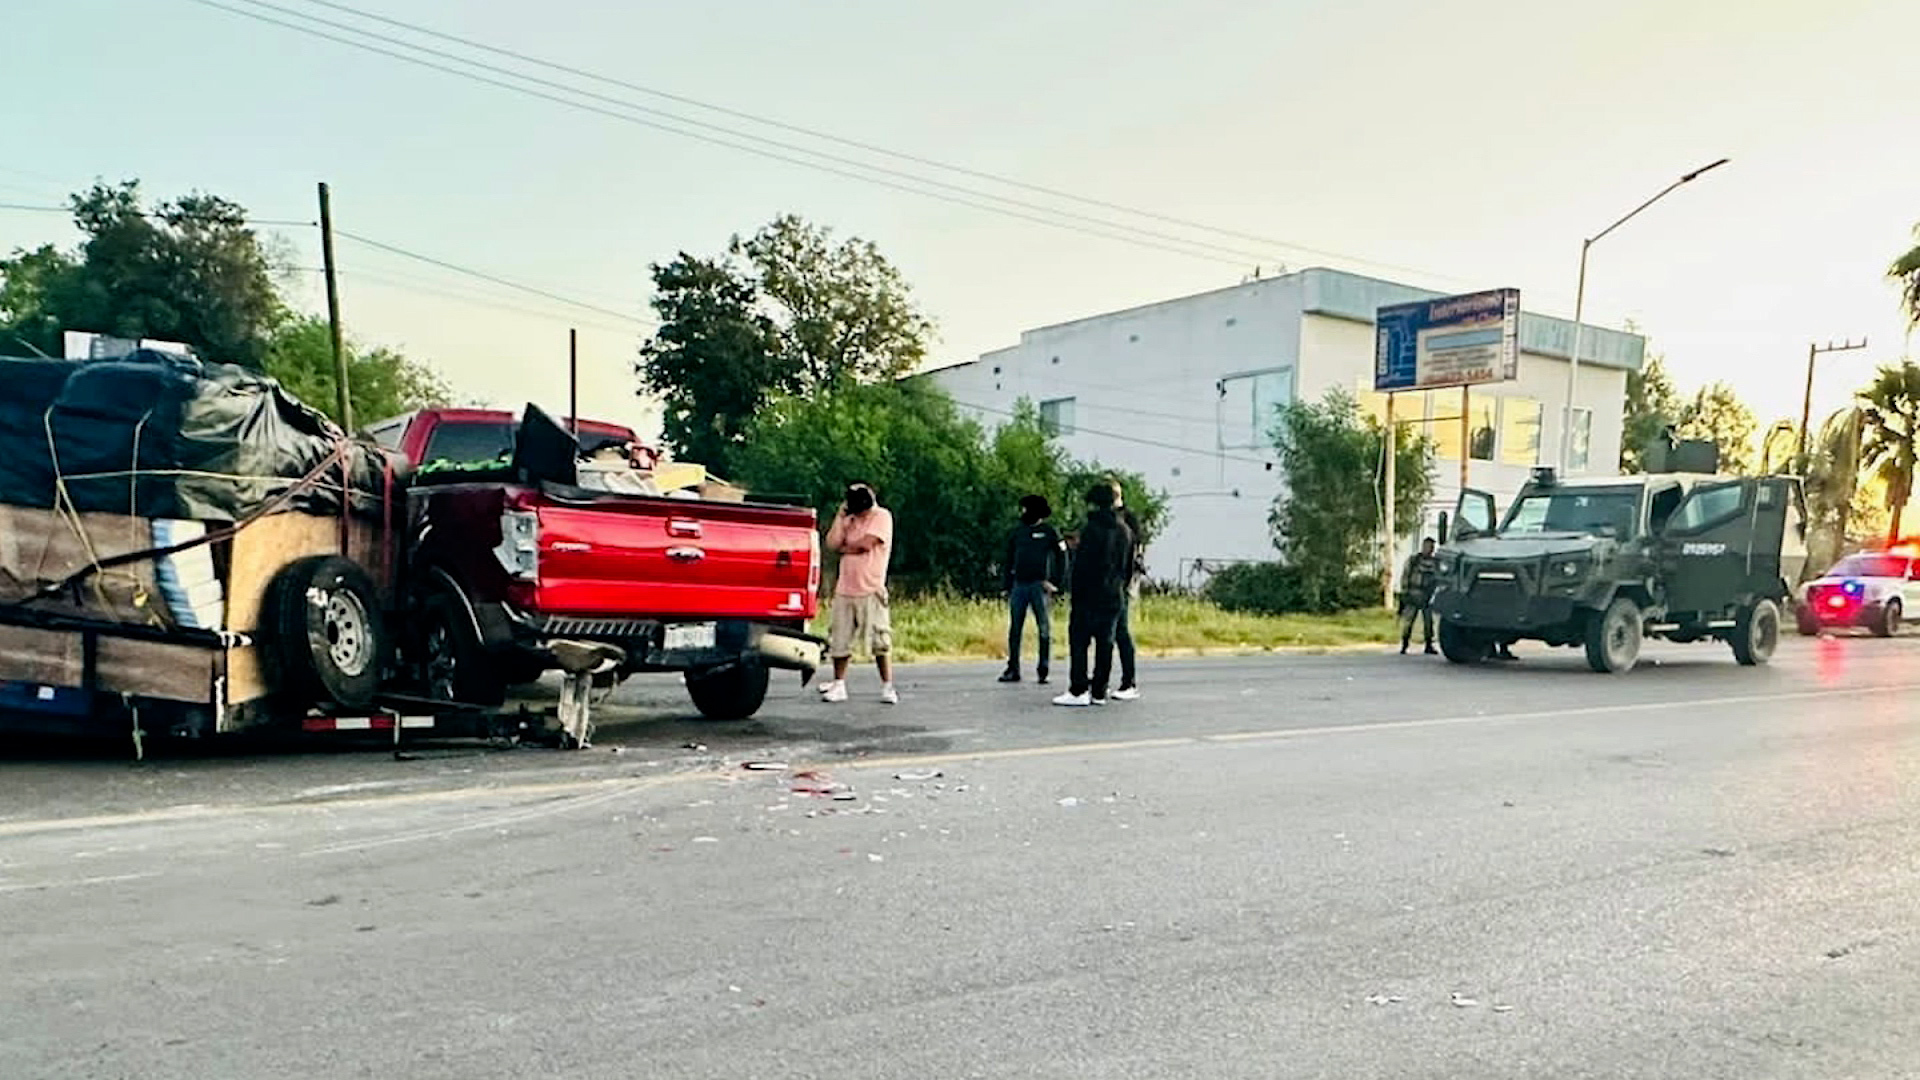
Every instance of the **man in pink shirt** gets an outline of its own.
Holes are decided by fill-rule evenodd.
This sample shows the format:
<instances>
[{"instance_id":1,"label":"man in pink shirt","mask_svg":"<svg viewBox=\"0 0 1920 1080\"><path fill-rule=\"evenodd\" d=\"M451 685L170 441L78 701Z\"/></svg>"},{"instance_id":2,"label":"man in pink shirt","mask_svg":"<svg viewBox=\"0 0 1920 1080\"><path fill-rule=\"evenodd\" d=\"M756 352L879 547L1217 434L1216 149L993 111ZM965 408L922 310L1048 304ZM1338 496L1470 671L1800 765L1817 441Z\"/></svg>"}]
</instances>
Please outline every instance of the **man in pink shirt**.
<instances>
[{"instance_id":1,"label":"man in pink shirt","mask_svg":"<svg viewBox=\"0 0 1920 1080\"><path fill-rule=\"evenodd\" d=\"M896 705L899 699L892 677L890 613L886 579L893 542L893 518L889 510L879 506L872 488L860 482L848 486L846 497L827 533L826 546L841 555L830 613L829 653L833 666L833 679L820 688L824 702L847 701L846 675L856 643L873 655L882 683L881 702Z\"/></svg>"}]
</instances>

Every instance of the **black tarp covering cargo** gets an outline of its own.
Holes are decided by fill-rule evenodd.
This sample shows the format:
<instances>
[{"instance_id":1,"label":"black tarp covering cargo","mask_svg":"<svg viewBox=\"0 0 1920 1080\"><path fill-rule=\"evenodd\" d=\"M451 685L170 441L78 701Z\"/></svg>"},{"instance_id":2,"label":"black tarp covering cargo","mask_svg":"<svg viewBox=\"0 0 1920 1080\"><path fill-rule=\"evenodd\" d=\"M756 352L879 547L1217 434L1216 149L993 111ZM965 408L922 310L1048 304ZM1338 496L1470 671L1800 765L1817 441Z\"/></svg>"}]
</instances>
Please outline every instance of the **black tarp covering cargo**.
<instances>
[{"instance_id":1,"label":"black tarp covering cargo","mask_svg":"<svg viewBox=\"0 0 1920 1080\"><path fill-rule=\"evenodd\" d=\"M286 393L275 380L239 367L143 351L123 360L81 362L58 360L0 360L0 502L21 506L217 522L240 521L289 490L334 454L343 435L335 424ZM382 450L355 442L347 452L355 513L378 515L381 495L393 480ZM338 512L341 476L337 467L289 496L284 508L316 513Z\"/></svg>"}]
</instances>

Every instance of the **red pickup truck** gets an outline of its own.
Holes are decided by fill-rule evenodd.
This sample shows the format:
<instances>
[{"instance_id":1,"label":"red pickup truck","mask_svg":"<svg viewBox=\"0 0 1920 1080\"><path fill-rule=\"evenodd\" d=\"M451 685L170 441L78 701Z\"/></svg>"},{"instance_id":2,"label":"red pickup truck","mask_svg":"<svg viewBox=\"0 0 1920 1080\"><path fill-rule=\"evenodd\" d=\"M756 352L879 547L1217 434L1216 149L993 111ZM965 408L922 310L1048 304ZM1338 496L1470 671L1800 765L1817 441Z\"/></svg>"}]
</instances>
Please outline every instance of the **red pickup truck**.
<instances>
[{"instance_id":1,"label":"red pickup truck","mask_svg":"<svg viewBox=\"0 0 1920 1080\"><path fill-rule=\"evenodd\" d=\"M531 406L523 423L510 413L475 409L427 409L370 427L366 434L405 455L418 468L409 490L401 589L407 608L399 648L430 697L479 705L499 704L509 685L531 681L557 666L566 648L593 648L608 659L603 679L650 671L683 671L693 703L709 719L740 719L754 714L765 698L771 669L799 670L803 682L824 662L824 642L804 631L817 606L821 558L814 510L784 505L614 493L583 487L575 472L581 452L612 444L638 444L634 431L616 425L582 420L575 436Z\"/></svg>"}]
</instances>

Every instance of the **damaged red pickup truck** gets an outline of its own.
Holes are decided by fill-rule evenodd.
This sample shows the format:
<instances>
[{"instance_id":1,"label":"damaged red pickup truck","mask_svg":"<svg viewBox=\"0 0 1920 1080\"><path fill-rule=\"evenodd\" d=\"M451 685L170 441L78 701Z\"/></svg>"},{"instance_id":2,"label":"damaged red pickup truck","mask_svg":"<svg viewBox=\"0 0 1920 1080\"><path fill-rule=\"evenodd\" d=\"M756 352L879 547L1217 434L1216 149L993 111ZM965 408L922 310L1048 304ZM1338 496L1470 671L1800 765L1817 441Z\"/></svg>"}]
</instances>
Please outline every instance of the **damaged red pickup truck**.
<instances>
[{"instance_id":1,"label":"damaged red pickup truck","mask_svg":"<svg viewBox=\"0 0 1920 1080\"><path fill-rule=\"evenodd\" d=\"M409 492L406 544L414 603L410 642L425 661L427 690L436 698L496 705L512 683L529 681L554 665L552 642L563 640L611 646L615 677L643 671L684 671L693 703L710 719L738 719L754 714L766 695L770 669L798 669L805 680L821 663L824 643L803 631L816 609L821 560L814 511L789 506L617 493L583 487L578 460L598 448L636 444L634 432L608 424L582 423L577 440L532 407L522 426L509 414L482 410L428 410L372 429L420 467ZM430 466L448 459L510 461L505 479L452 471L442 481Z\"/></svg>"}]
</instances>

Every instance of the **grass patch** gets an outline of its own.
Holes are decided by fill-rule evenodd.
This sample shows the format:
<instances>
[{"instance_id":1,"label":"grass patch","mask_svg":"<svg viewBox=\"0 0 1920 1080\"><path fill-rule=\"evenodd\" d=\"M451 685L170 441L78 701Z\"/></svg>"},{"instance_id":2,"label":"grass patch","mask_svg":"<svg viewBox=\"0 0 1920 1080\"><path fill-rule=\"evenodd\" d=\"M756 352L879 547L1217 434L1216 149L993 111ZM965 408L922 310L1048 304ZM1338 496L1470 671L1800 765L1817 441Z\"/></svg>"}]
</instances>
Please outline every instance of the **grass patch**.
<instances>
[{"instance_id":1,"label":"grass patch","mask_svg":"<svg viewBox=\"0 0 1920 1080\"><path fill-rule=\"evenodd\" d=\"M1177 596L1146 596L1135 604L1130 623L1138 650L1148 655L1163 656L1229 650L1261 651L1282 648L1318 648L1387 643L1396 636L1393 615L1383 610L1363 610L1331 615L1266 616L1228 612L1201 599ZM1005 600L931 596L895 599L893 611L895 657L905 662L921 660L1004 659L1008 614ZM1059 604L1053 612L1056 664L1066 644L1067 605ZM813 631L826 635L825 604ZM1029 624L1026 649L1031 653L1033 629Z\"/></svg>"}]
</instances>

